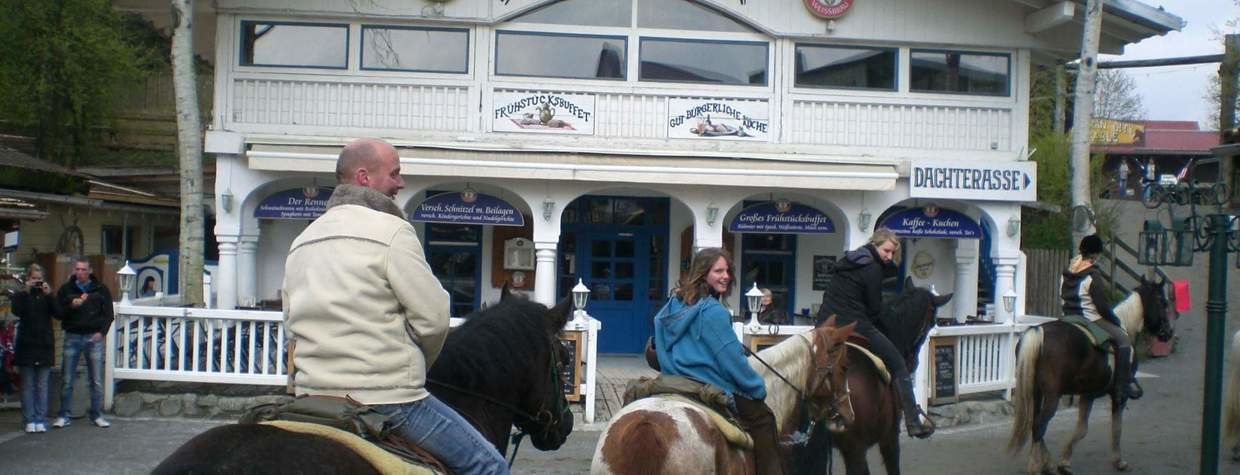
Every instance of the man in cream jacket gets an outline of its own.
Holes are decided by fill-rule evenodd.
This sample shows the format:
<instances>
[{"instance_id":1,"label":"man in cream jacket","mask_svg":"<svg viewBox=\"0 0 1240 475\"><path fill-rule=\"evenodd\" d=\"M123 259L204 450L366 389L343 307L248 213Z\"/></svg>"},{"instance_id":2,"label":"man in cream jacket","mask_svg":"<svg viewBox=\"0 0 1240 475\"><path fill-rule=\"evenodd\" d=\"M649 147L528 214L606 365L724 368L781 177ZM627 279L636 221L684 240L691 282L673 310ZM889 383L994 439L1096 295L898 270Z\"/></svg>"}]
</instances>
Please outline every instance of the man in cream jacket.
<instances>
[{"instance_id":1,"label":"man in cream jacket","mask_svg":"<svg viewBox=\"0 0 1240 475\"><path fill-rule=\"evenodd\" d=\"M456 474L508 473L503 456L462 417L427 391L425 376L442 348L449 326L449 297L429 268L416 232L392 198L404 187L397 151L389 144L379 139L359 139L345 146L338 159L336 172L338 185L327 203L327 210L295 239L287 257L283 290L286 328L296 343L293 375L296 394L346 396L390 416L395 432L429 452Z\"/></svg>"}]
</instances>

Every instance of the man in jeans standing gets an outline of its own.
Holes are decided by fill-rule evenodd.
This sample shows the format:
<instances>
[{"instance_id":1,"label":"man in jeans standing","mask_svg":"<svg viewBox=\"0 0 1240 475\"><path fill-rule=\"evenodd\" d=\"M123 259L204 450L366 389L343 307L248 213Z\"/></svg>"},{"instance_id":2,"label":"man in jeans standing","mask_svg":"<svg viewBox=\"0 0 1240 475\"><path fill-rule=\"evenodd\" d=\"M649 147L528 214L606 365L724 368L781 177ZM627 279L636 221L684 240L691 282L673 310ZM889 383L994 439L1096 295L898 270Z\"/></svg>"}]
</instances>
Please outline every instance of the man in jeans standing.
<instances>
[{"instance_id":1,"label":"man in jeans standing","mask_svg":"<svg viewBox=\"0 0 1240 475\"><path fill-rule=\"evenodd\" d=\"M59 288L57 298L62 309L62 326L64 333L59 415L52 424L54 428L63 428L70 425L70 408L73 398L73 389L79 357L85 352L91 397L89 419L96 427L107 428L111 424L102 417L103 391L103 371L105 339L113 322L113 301L109 289L100 283L93 274L89 261L84 258L76 258L73 264L73 277Z\"/></svg>"}]
</instances>

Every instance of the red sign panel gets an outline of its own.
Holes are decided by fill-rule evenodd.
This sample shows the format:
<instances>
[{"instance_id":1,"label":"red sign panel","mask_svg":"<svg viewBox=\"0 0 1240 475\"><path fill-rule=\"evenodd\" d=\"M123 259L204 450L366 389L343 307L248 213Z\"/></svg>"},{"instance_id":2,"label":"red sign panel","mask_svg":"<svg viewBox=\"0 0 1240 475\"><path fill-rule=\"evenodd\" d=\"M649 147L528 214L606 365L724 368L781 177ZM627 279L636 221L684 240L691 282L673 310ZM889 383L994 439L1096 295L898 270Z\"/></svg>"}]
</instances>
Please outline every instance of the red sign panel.
<instances>
[{"instance_id":1,"label":"red sign panel","mask_svg":"<svg viewBox=\"0 0 1240 475\"><path fill-rule=\"evenodd\" d=\"M854 0L804 0L805 6L816 16L826 19L835 19L843 16L852 5Z\"/></svg>"}]
</instances>

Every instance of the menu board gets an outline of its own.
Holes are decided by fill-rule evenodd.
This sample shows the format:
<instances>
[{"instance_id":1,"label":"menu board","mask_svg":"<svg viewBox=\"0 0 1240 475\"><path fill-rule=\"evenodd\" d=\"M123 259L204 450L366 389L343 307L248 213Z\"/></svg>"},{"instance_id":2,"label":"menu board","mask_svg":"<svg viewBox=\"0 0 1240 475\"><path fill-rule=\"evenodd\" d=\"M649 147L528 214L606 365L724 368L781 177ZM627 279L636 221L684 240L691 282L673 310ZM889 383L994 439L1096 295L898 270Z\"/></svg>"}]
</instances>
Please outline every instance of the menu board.
<instances>
[{"instance_id":1,"label":"menu board","mask_svg":"<svg viewBox=\"0 0 1240 475\"><path fill-rule=\"evenodd\" d=\"M580 391L581 383L581 374L579 370L582 364L582 340L583 332L577 331L567 331L560 334L560 342L564 347L571 360L561 366L561 380L564 385L563 390L569 402L578 402L582 395Z\"/></svg>"},{"instance_id":2,"label":"menu board","mask_svg":"<svg viewBox=\"0 0 1240 475\"><path fill-rule=\"evenodd\" d=\"M932 363L930 374L931 395L930 404L942 404L958 402L958 371L956 363L957 359L958 341L957 337L939 337L931 339L930 344Z\"/></svg>"}]
</instances>

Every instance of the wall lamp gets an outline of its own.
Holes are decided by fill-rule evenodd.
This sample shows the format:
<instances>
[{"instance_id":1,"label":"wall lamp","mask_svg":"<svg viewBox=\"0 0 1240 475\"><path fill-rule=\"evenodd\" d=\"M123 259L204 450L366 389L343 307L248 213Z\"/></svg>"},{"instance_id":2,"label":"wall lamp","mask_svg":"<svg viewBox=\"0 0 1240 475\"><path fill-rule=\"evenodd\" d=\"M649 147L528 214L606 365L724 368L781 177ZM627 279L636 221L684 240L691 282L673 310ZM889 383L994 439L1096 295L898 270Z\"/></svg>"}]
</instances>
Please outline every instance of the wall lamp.
<instances>
[{"instance_id":1,"label":"wall lamp","mask_svg":"<svg viewBox=\"0 0 1240 475\"><path fill-rule=\"evenodd\" d=\"M555 207L555 202L551 200L545 200L542 204L542 214L545 221L550 222L554 213Z\"/></svg>"},{"instance_id":2,"label":"wall lamp","mask_svg":"<svg viewBox=\"0 0 1240 475\"><path fill-rule=\"evenodd\" d=\"M719 210L716 206L708 206L706 210L706 223L713 226L717 219Z\"/></svg>"},{"instance_id":3,"label":"wall lamp","mask_svg":"<svg viewBox=\"0 0 1240 475\"><path fill-rule=\"evenodd\" d=\"M1019 235L1020 231L1021 219L1017 216L1014 215L1009 218L1007 225L1007 229L1006 232L1008 237L1013 238Z\"/></svg>"},{"instance_id":4,"label":"wall lamp","mask_svg":"<svg viewBox=\"0 0 1240 475\"><path fill-rule=\"evenodd\" d=\"M220 199L220 206L227 212L231 212L232 208L233 200L233 196L230 189L224 190L219 197Z\"/></svg>"},{"instance_id":5,"label":"wall lamp","mask_svg":"<svg viewBox=\"0 0 1240 475\"><path fill-rule=\"evenodd\" d=\"M860 212L858 218L859 226L862 231L868 231L871 223L871 214L868 210L863 208Z\"/></svg>"}]
</instances>

